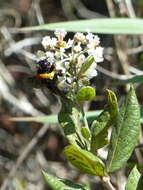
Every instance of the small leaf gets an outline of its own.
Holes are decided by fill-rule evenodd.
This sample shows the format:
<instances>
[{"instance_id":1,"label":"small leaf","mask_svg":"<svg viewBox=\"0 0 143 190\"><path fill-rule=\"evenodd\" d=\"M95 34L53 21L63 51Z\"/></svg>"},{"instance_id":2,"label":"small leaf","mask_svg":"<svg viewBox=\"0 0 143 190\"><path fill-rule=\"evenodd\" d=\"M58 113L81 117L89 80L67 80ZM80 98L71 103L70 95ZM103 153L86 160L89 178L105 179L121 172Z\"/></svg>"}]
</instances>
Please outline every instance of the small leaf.
<instances>
[{"instance_id":1,"label":"small leaf","mask_svg":"<svg viewBox=\"0 0 143 190\"><path fill-rule=\"evenodd\" d=\"M47 173L43 171L43 174L46 181L50 187L54 190L90 190L87 186L79 184L73 183L72 181L64 179L58 178Z\"/></svg>"},{"instance_id":2,"label":"small leaf","mask_svg":"<svg viewBox=\"0 0 143 190\"><path fill-rule=\"evenodd\" d=\"M137 99L135 93L134 89L131 87L130 91L128 93L124 103L118 115L117 120L112 132L111 142L109 150L108 155L106 166L108 172L112 172L120 168L124 165L131 155L133 151L135 146L136 146L139 135L140 127L140 111Z\"/></svg>"},{"instance_id":3,"label":"small leaf","mask_svg":"<svg viewBox=\"0 0 143 190\"><path fill-rule=\"evenodd\" d=\"M116 119L116 118L118 114L118 105L117 98L114 92L110 90L107 89L106 92L107 90L108 100L108 105L110 110L111 120L112 125Z\"/></svg>"},{"instance_id":4,"label":"small leaf","mask_svg":"<svg viewBox=\"0 0 143 190\"><path fill-rule=\"evenodd\" d=\"M88 174L100 176L105 176L107 175L104 170L104 163L96 156L92 154L92 153L82 149L76 147L72 145L68 145L64 150L64 154L71 163L77 168L81 171Z\"/></svg>"},{"instance_id":5,"label":"small leaf","mask_svg":"<svg viewBox=\"0 0 143 190\"><path fill-rule=\"evenodd\" d=\"M94 60L93 56L89 56L91 57L88 57L86 61L85 61L83 65L82 63L82 66L78 74L79 79L80 77L80 76L86 72L90 67L94 61Z\"/></svg>"},{"instance_id":6,"label":"small leaf","mask_svg":"<svg viewBox=\"0 0 143 190\"><path fill-rule=\"evenodd\" d=\"M94 147L91 147L92 152L96 154L98 149L102 148L103 147L109 143L108 138L108 130L109 129L105 128L96 136L93 136L92 139L92 143L90 144Z\"/></svg>"},{"instance_id":7,"label":"small leaf","mask_svg":"<svg viewBox=\"0 0 143 190\"><path fill-rule=\"evenodd\" d=\"M136 169L136 165L132 170L128 178L127 185L126 183L125 190L137 190L138 183L141 175L137 168Z\"/></svg>"},{"instance_id":8,"label":"small leaf","mask_svg":"<svg viewBox=\"0 0 143 190\"><path fill-rule=\"evenodd\" d=\"M71 144L77 145L76 141L77 142L78 141L76 133L79 131L79 125L80 115L76 107L72 101L68 99L65 101L64 102L61 98L62 106L62 108L58 115L58 119L60 124L64 131L64 133L67 138Z\"/></svg>"},{"instance_id":9,"label":"small leaf","mask_svg":"<svg viewBox=\"0 0 143 190\"><path fill-rule=\"evenodd\" d=\"M91 152L96 154L98 149L101 148L107 144L108 144L108 128L112 125L113 125L117 117L118 113L118 105L116 95L111 90L107 90L108 99L108 103L105 107L103 111L98 117L92 124L91 129L92 133L91 144Z\"/></svg>"},{"instance_id":10,"label":"small leaf","mask_svg":"<svg viewBox=\"0 0 143 190\"><path fill-rule=\"evenodd\" d=\"M100 114L95 121L94 120L91 127L92 133L95 137L96 136L108 125L109 126L108 122L109 124L110 122L110 117L111 119L110 112L108 106L106 106L102 112Z\"/></svg>"},{"instance_id":11,"label":"small leaf","mask_svg":"<svg viewBox=\"0 0 143 190\"><path fill-rule=\"evenodd\" d=\"M111 90L107 90L108 100L108 102L104 109L98 117L97 120L96 119L94 123L93 121L92 128L91 126L94 135L97 136L105 127L109 127L110 125L114 124L115 121L118 114L118 105L116 95Z\"/></svg>"},{"instance_id":12,"label":"small leaf","mask_svg":"<svg viewBox=\"0 0 143 190\"><path fill-rule=\"evenodd\" d=\"M90 130L86 127L82 127L81 130L81 132L84 138L88 140L90 139L91 135L91 134Z\"/></svg>"},{"instance_id":13,"label":"small leaf","mask_svg":"<svg viewBox=\"0 0 143 190\"><path fill-rule=\"evenodd\" d=\"M86 86L84 87L83 87L78 91L77 96L77 101L79 102L86 101L90 101L94 99L96 95L94 88L93 88L90 86Z\"/></svg>"}]
</instances>

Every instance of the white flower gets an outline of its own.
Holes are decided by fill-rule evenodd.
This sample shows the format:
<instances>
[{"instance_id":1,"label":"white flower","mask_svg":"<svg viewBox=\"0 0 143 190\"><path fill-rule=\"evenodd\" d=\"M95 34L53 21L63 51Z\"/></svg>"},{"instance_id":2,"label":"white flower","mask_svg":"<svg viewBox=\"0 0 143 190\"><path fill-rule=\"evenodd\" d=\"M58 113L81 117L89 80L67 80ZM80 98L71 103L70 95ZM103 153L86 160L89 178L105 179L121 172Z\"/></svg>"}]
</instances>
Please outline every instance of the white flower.
<instances>
[{"instance_id":1,"label":"white flower","mask_svg":"<svg viewBox=\"0 0 143 190\"><path fill-rule=\"evenodd\" d=\"M96 66L97 66L96 62L93 62L91 66L89 68L85 73L85 75L88 76L86 77L90 79L96 76L97 76Z\"/></svg>"},{"instance_id":2,"label":"white flower","mask_svg":"<svg viewBox=\"0 0 143 190\"><path fill-rule=\"evenodd\" d=\"M77 32L74 36L74 40L78 42L84 42L85 38L85 35L82 33Z\"/></svg>"},{"instance_id":3,"label":"white flower","mask_svg":"<svg viewBox=\"0 0 143 190\"><path fill-rule=\"evenodd\" d=\"M97 62L102 62L104 60L103 55L103 49L105 48L103 48L99 46L99 47L94 48L96 49L90 49L88 50L88 54L93 56L95 61L95 62L99 63Z\"/></svg>"},{"instance_id":4,"label":"white flower","mask_svg":"<svg viewBox=\"0 0 143 190\"><path fill-rule=\"evenodd\" d=\"M60 40L63 40L64 36L65 37L67 33L64 29L56 29L56 31L54 33L56 37Z\"/></svg>"},{"instance_id":5,"label":"white flower","mask_svg":"<svg viewBox=\"0 0 143 190\"><path fill-rule=\"evenodd\" d=\"M87 46L90 50L90 48L94 48L100 44L100 38L96 35L95 35L88 31L88 34L86 35L87 45Z\"/></svg>"},{"instance_id":6,"label":"white flower","mask_svg":"<svg viewBox=\"0 0 143 190\"><path fill-rule=\"evenodd\" d=\"M62 82L63 85L69 85L73 83L78 78L80 86L85 85L84 80L82 80L82 77L86 79L90 79L96 76L97 76L97 72L96 67L97 63L103 61L103 48L99 46L100 42L100 40L98 36L93 34L89 31L88 30L86 34L79 32L75 33L74 37L68 40L64 39L67 33L64 29L60 29L55 31L55 37L45 36L42 40L42 45L44 46L45 50L46 51L40 51L38 54L38 58L41 59L45 59L50 63L54 65L54 72L56 72L57 78L57 84L61 82ZM87 70L86 72L82 72L81 68L87 63L89 57L94 58L93 62ZM76 70L76 72L72 72L72 68Z\"/></svg>"},{"instance_id":7,"label":"white flower","mask_svg":"<svg viewBox=\"0 0 143 190\"><path fill-rule=\"evenodd\" d=\"M45 36L42 40L42 42L41 42L43 46L45 49L50 48L54 48L56 46L57 40L56 38L52 38L49 36Z\"/></svg>"},{"instance_id":8,"label":"white flower","mask_svg":"<svg viewBox=\"0 0 143 190\"><path fill-rule=\"evenodd\" d=\"M59 52L60 50L61 55L62 54L65 52L65 48L64 47L60 47Z\"/></svg>"},{"instance_id":9,"label":"white flower","mask_svg":"<svg viewBox=\"0 0 143 190\"><path fill-rule=\"evenodd\" d=\"M48 51L44 54L46 54L47 60L48 62L53 63L54 63L54 53L49 51Z\"/></svg>"},{"instance_id":10,"label":"white flower","mask_svg":"<svg viewBox=\"0 0 143 190\"><path fill-rule=\"evenodd\" d=\"M92 79L92 78L97 76L97 72L95 68L94 70L92 69L88 69L85 74L86 75L88 79Z\"/></svg>"},{"instance_id":11,"label":"white flower","mask_svg":"<svg viewBox=\"0 0 143 190\"><path fill-rule=\"evenodd\" d=\"M80 43L77 44L79 45L74 46L74 49L73 49L75 53L80 53L78 52L82 51L82 49L80 45Z\"/></svg>"},{"instance_id":12,"label":"white flower","mask_svg":"<svg viewBox=\"0 0 143 190\"><path fill-rule=\"evenodd\" d=\"M48 51L45 53L48 59L50 57L53 58L54 57L54 53L49 51Z\"/></svg>"},{"instance_id":13,"label":"white flower","mask_svg":"<svg viewBox=\"0 0 143 190\"><path fill-rule=\"evenodd\" d=\"M72 47L73 43L74 40L69 39L65 48L67 49Z\"/></svg>"},{"instance_id":14,"label":"white flower","mask_svg":"<svg viewBox=\"0 0 143 190\"><path fill-rule=\"evenodd\" d=\"M55 51L55 56L57 60L58 58L58 60L63 58L67 55L64 54L65 50L65 48L61 47L60 47L58 51Z\"/></svg>"},{"instance_id":15,"label":"white flower","mask_svg":"<svg viewBox=\"0 0 143 190\"><path fill-rule=\"evenodd\" d=\"M63 61L58 61L55 63L55 67L57 71L61 71L63 75L64 74L66 73L66 69L64 68Z\"/></svg>"},{"instance_id":16,"label":"white flower","mask_svg":"<svg viewBox=\"0 0 143 190\"><path fill-rule=\"evenodd\" d=\"M78 59L81 60L79 61L83 63L84 62L86 58L85 55L81 54L82 55L78 56Z\"/></svg>"},{"instance_id":17,"label":"white flower","mask_svg":"<svg viewBox=\"0 0 143 190\"><path fill-rule=\"evenodd\" d=\"M67 69L71 68L70 67L70 62L69 61L65 61L64 63L64 67Z\"/></svg>"}]
</instances>

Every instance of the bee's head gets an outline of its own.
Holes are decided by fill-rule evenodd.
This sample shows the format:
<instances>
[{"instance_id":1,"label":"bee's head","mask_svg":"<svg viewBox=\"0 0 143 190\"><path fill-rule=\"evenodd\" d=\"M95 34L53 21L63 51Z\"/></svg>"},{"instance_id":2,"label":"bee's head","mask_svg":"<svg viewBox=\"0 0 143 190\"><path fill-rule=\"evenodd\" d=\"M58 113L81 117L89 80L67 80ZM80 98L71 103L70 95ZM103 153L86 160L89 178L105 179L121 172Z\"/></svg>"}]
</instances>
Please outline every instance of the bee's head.
<instances>
[{"instance_id":1,"label":"bee's head","mask_svg":"<svg viewBox=\"0 0 143 190\"><path fill-rule=\"evenodd\" d=\"M42 59L38 60L37 65L37 73L48 73L52 71L53 69L53 64L52 64L49 62L48 61L46 58L44 59Z\"/></svg>"},{"instance_id":2,"label":"bee's head","mask_svg":"<svg viewBox=\"0 0 143 190\"><path fill-rule=\"evenodd\" d=\"M38 51L37 54L37 73L40 74L52 72L54 68L54 64L52 60L52 63L47 56L45 52L41 51Z\"/></svg>"}]
</instances>

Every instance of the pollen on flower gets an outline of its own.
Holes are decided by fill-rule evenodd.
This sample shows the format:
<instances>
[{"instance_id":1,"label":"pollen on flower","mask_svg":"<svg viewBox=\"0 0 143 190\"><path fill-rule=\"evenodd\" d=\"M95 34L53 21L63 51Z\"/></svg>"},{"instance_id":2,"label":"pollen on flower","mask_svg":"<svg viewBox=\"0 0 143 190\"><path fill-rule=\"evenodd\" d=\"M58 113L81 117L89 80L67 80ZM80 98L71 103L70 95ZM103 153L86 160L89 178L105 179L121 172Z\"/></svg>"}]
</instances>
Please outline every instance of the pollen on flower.
<instances>
[{"instance_id":1,"label":"pollen on flower","mask_svg":"<svg viewBox=\"0 0 143 190\"><path fill-rule=\"evenodd\" d=\"M59 47L64 47L62 48L66 47L67 44L66 41L57 41L56 47L61 48Z\"/></svg>"}]
</instances>

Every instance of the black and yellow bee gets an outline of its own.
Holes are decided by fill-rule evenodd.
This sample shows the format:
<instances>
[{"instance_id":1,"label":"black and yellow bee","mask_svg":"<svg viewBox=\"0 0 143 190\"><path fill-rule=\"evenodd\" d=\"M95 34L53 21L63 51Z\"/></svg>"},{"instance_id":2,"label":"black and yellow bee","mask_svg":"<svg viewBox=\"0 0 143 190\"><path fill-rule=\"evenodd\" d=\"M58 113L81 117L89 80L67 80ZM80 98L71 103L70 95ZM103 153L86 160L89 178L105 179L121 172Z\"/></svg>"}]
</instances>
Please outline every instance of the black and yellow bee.
<instances>
[{"instance_id":1,"label":"black and yellow bee","mask_svg":"<svg viewBox=\"0 0 143 190\"><path fill-rule=\"evenodd\" d=\"M57 73L55 68L54 64L53 64L47 61L49 60L46 59L42 59L38 61L37 64L38 66L37 71L36 78L40 80L48 79L53 80L55 76L56 72Z\"/></svg>"},{"instance_id":2,"label":"black and yellow bee","mask_svg":"<svg viewBox=\"0 0 143 190\"><path fill-rule=\"evenodd\" d=\"M41 87L42 86L45 86L55 94L59 95L63 97L65 96L66 91L62 89L63 90L59 89L58 84L59 84L58 81L58 77L63 75L61 70L56 70L55 65L54 63L50 63L46 58L44 58L37 61L37 71L36 78L39 82Z\"/></svg>"},{"instance_id":3,"label":"black and yellow bee","mask_svg":"<svg viewBox=\"0 0 143 190\"><path fill-rule=\"evenodd\" d=\"M37 68L36 75L27 79L29 80L27 81L31 87L36 88L46 87L52 92L55 94L64 98L66 98L67 88L65 85L61 86L62 84L59 82L58 77L62 77L63 75L61 70L56 70L55 65L55 63L50 63L47 59L46 57L44 58L45 57L41 58L37 61Z\"/></svg>"}]
</instances>

